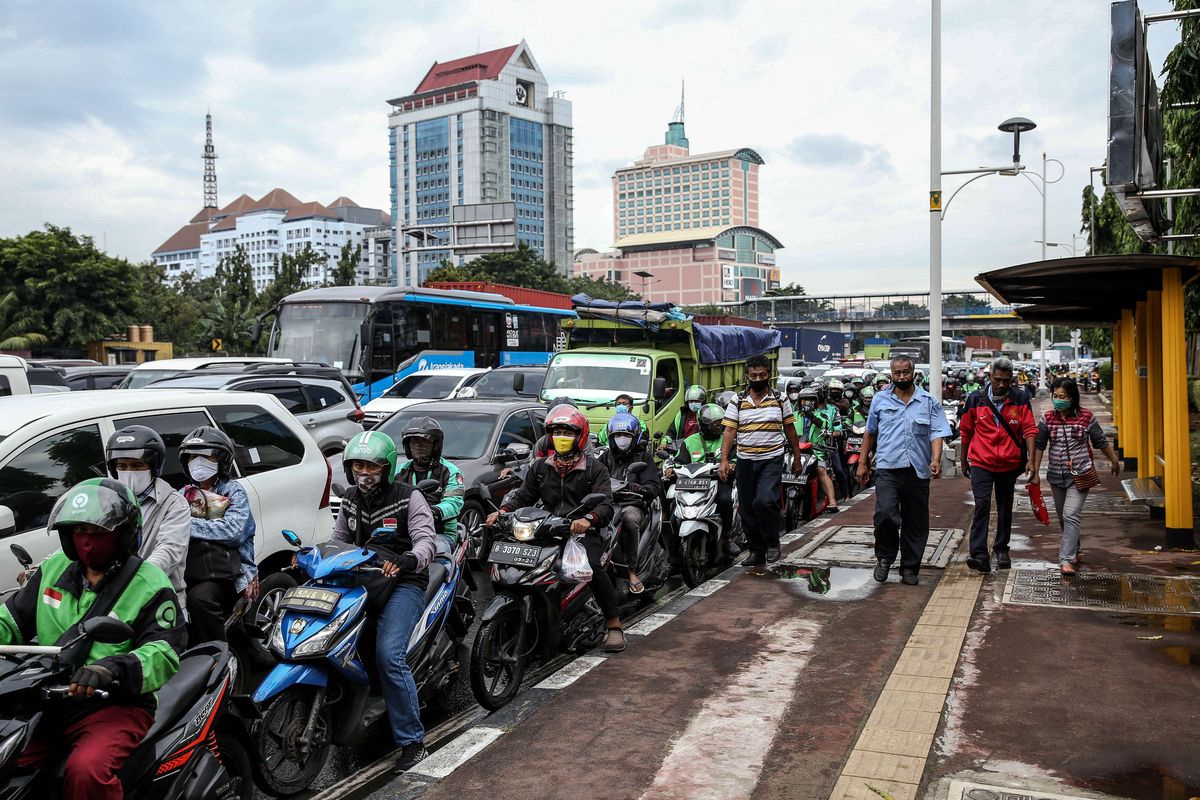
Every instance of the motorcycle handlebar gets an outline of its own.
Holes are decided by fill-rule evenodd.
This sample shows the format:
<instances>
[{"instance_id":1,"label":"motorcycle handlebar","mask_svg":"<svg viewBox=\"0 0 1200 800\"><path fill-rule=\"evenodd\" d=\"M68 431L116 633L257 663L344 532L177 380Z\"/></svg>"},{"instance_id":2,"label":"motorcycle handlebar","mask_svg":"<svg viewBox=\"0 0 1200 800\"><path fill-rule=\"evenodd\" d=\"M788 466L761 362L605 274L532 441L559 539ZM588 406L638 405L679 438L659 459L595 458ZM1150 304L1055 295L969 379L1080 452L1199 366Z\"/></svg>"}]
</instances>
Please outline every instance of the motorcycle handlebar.
<instances>
[{"instance_id":1,"label":"motorcycle handlebar","mask_svg":"<svg viewBox=\"0 0 1200 800\"><path fill-rule=\"evenodd\" d=\"M68 696L69 692L69 686L55 686L51 687L43 687L42 692L43 696L47 698L58 696L63 697ZM110 695L106 690L96 689L91 697L102 699L109 699Z\"/></svg>"}]
</instances>

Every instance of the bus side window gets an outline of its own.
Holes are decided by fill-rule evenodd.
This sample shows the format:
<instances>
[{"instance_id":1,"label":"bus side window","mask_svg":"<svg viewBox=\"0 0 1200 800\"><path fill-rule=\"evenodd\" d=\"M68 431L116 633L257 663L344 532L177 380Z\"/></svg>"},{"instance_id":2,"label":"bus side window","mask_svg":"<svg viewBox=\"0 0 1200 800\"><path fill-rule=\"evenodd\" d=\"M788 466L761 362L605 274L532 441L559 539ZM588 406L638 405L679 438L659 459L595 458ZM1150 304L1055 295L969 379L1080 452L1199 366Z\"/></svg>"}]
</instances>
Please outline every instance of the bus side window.
<instances>
[{"instance_id":1,"label":"bus side window","mask_svg":"<svg viewBox=\"0 0 1200 800\"><path fill-rule=\"evenodd\" d=\"M414 304L393 304L394 330L395 362L397 368L407 360L423 350L431 347L431 328L429 308Z\"/></svg>"},{"instance_id":2,"label":"bus side window","mask_svg":"<svg viewBox=\"0 0 1200 800\"><path fill-rule=\"evenodd\" d=\"M434 329L437 335L433 343L434 349L453 350L471 350L467 309L455 307L433 308L433 315Z\"/></svg>"}]
</instances>

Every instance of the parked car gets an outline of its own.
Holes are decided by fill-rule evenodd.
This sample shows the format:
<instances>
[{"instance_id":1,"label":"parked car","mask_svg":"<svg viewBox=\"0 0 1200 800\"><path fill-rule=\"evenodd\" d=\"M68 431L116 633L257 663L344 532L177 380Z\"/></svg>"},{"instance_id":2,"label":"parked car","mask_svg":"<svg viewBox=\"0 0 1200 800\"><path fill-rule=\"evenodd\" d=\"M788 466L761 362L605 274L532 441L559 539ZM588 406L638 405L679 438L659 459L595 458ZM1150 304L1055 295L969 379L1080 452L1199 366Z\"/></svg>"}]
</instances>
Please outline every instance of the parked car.
<instances>
[{"instance_id":1,"label":"parked car","mask_svg":"<svg viewBox=\"0 0 1200 800\"><path fill-rule=\"evenodd\" d=\"M471 398L518 399L523 397L538 398L548 367L540 366L512 365L495 368L478 375L468 377L456 392L456 397Z\"/></svg>"},{"instance_id":2,"label":"parked car","mask_svg":"<svg viewBox=\"0 0 1200 800\"><path fill-rule=\"evenodd\" d=\"M247 365L239 371L209 370L195 371L149 384L146 389L200 389L214 391L237 391L254 392L273 396L302 423L325 456L340 452L351 437L362 432L365 415L351 386L341 372L331 367L315 367L265 363Z\"/></svg>"},{"instance_id":3,"label":"parked car","mask_svg":"<svg viewBox=\"0 0 1200 800\"><path fill-rule=\"evenodd\" d=\"M59 371L51 367L28 361L16 356L0 355L0 397L33 394L48 394L69 392L70 388Z\"/></svg>"},{"instance_id":4,"label":"parked car","mask_svg":"<svg viewBox=\"0 0 1200 800\"><path fill-rule=\"evenodd\" d=\"M123 366L68 366L59 368L67 384L72 391L95 390L104 390L116 388L133 369L132 364Z\"/></svg>"},{"instance_id":5,"label":"parked car","mask_svg":"<svg viewBox=\"0 0 1200 800\"><path fill-rule=\"evenodd\" d=\"M451 398L469 377L485 374L488 370L480 368L449 368L414 372L402 378L380 396L369 402L364 408L366 416L365 424L369 426L376 425L393 413L416 403Z\"/></svg>"},{"instance_id":6,"label":"parked car","mask_svg":"<svg viewBox=\"0 0 1200 800\"><path fill-rule=\"evenodd\" d=\"M146 362L136 365L118 388L127 389L141 388L153 382L177 375L181 373L201 369L220 369L253 363L290 363L288 359L268 357L230 357L212 357L168 359Z\"/></svg>"},{"instance_id":7,"label":"parked car","mask_svg":"<svg viewBox=\"0 0 1200 800\"><path fill-rule=\"evenodd\" d=\"M112 390L98 403L96 395L87 392L5 398L0 416L0 536L6 544L19 543L39 562L58 547L58 539L47 532L48 516L57 498L81 480L104 474L104 445L115 430L134 424L150 426L162 436L168 450L162 478L177 489L187 483L176 453L184 435L202 425L216 425L235 441L235 470L247 492L256 524L255 549L263 598L255 608L256 622L273 613L273 607L294 580L279 571L290 564L293 551L278 533L290 528L310 544L326 540L332 525L329 507L331 469L301 423L285 411L277 399L260 394L233 392ZM8 586L20 568L7 546L0 549L0 584Z\"/></svg>"},{"instance_id":8,"label":"parked car","mask_svg":"<svg viewBox=\"0 0 1200 800\"><path fill-rule=\"evenodd\" d=\"M873 369L862 367L846 367L840 368L832 369L824 373L823 378L826 382L832 379L837 379L841 381L845 384L854 378L862 378L865 384L871 384L876 376L877 372Z\"/></svg>"},{"instance_id":9,"label":"parked car","mask_svg":"<svg viewBox=\"0 0 1200 800\"><path fill-rule=\"evenodd\" d=\"M473 541L470 557L475 558L485 541L482 523L490 509L483 495L483 485L495 480L504 466L520 463L506 460L503 454L510 445L528 445L531 450L543 433L546 406L535 401L517 400L454 399L424 403L401 410L384 421L377 429L392 437L403 457L402 433L406 425L416 417L428 416L438 420L445 433L443 457L452 462L462 471L467 492L459 522ZM331 458L335 514L339 505L338 499L348 486L340 454ZM491 500L498 503L501 497L497 496Z\"/></svg>"}]
</instances>

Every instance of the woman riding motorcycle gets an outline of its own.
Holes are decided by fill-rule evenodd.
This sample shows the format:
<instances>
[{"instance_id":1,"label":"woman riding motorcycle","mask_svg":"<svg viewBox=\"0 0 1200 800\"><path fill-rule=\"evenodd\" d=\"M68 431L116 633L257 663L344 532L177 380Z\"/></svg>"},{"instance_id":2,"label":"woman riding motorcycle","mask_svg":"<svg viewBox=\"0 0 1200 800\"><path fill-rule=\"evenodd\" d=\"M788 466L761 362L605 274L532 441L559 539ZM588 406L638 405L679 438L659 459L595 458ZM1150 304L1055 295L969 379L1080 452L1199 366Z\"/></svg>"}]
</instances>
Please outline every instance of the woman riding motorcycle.
<instances>
[{"instance_id":1,"label":"woman riding motorcycle","mask_svg":"<svg viewBox=\"0 0 1200 800\"><path fill-rule=\"evenodd\" d=\"M610 446L600 458L613 479L628 481L628 491L641 495L642 502L623 504L621 511L622 550L629 567L629 584L631 593L640 594L645 588L636 572L640 534L649 508L647 504L662 493L661 480L652 455L648 452L639 420L629 413L619 413L610 419L606 427ZM636 473L629 468L636 463L644 464Z\"/></svg>"}]
</instances>

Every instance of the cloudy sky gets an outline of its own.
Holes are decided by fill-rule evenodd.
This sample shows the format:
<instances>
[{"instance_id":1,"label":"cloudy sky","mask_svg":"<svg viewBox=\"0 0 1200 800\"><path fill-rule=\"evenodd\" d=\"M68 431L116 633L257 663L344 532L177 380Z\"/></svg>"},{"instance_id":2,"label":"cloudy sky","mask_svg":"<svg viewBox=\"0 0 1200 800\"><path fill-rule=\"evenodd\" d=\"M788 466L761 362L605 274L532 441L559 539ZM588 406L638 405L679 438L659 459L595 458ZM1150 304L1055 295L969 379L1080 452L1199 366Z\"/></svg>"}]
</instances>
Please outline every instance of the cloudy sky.
<instances>
[{"instance_id":1,"label":"cloudy sky","mask_svg":"<svg viewBox=\"0 0 1200 800\"><path fill-rule=\"evenodd\" d=\"M929 89L929 3L915 0L792 1L674 0L592 3L477 1L191 3L6 1L0 9L0 236L22 234L48 221L91 235L115 254L141 261L202 206L203 114L213 112L221 204L245 192L257 197L279 185L304 200L327 202L346 194L362 205L387 208L387 99L411 92L432 63L527 40L552 86L573 101L575 128L576 246L608 247L612 239L610 174L661 139L678 99L680 79L687 81L687 130L694 153L748 146L765 156L761 224L787 245L779 255L785 281L797 281L812 293L928 287ZM1040 127L1023 138L1023 161L1038 171L1043 150L1066 165L1064 178L1049 187L1048 239L1070 243L1079 229L1080 192L1105 154L1109 3L1099 0L943 0L943 169L1008 163L1012 140L995 126L1014 114L1034 119ZM1041 209L1038 190L1022 177L990 177L977 181L956 199L944 224L945 289L970 286L977 271L1038 259ZM1178 39L1174 23L1152 28L1150 52L1157 65ZM1168 10L1170 0L1141 0L1144 13Z\"/></svg>"}]
</instances>

